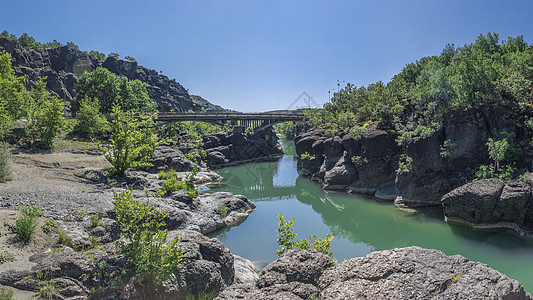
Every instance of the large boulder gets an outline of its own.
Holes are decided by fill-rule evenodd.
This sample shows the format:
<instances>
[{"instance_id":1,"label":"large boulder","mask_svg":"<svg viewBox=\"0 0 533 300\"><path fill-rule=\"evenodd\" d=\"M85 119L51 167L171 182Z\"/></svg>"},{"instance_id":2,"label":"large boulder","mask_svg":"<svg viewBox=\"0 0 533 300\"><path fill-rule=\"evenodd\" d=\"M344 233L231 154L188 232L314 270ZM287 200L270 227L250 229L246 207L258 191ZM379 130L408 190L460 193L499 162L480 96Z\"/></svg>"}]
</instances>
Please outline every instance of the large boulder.
<instances>
[{"instance_id":1,"label":"large boulder","mask_svg":"<svg viewBox=\"0 0 533 300\"><path fill-rule=\"evenodd\" d=\"M444 210L445 218L447 222L456 222L472 224L478 224L492 221L495 208L498 202L505 184L503 180L495 178L491 178L472 182L453 190L442 197L442 202Z\"/></svg>"},{"instance_id":2,"label":"large boulder","mask_svg":"<svg viewBox=\"0 0 533 300\"><path fill-rule=\"evenodd\" d=\"M465 299L531 299L524 291L520 283L479 262L472 262L459 255L447 256L440 251L413 247L374 252L364 257L351 259L326 270L320 278L319 283L320 294L317 299Z\"/></svg>"},{"instance_id":3,"label":"large boulder","mask_svg":"<svg viewBox=\"0 0 533 300\"><path fill-rule=\"evenodd\" d=\"M289 250L275 261L264 268L255 287L244 285L235 285L223 291L216 299L303 299L308 299L314 296L318 293L317 283L323 271L332 265L332 261L330 257L316 251L301 251Z\"/></svg>"},{"instance_id":4,"label":"large boulder","mask_svg":"<svg viewBox=\"0 0 533 300\"><path fill-rule=\"evenodd\" d=\"M479 229L507 228L512 229L522 234L533 235L532 218L532 189L530 185L517 180L506 182L496 178L473 181L455 189L442 197L442 204L444 209L445 221L453 223L463 223Z\"/></svg>"},{"instance_id":5,"label":"large boulder","mask_svg":"<svg viewBox=\"0 0 533 300\"><path fill-rule=\"evenodd\" d=\"M331 190L343 190L355 180L357 179L357 171L346 156L342 156L335 164L333 167L325 172L323 180L323 188Z\"/></svg>"},{"instance_id":6,"label":"large boulder","mask_svg":"<svg viewBox=\"0 0 533 300\"><path fill-rule=\"evenodd\" d=\"M160 146L156 148L154 153L155 157L153 160L153 168L152 166L153 172L163 170L173 169L179 172L184 171L190 171L195 168L200 169L199 165L190 161L185 156L180 150L174 149L170 147L164 146Z\"/></svg>"}]
</instances>

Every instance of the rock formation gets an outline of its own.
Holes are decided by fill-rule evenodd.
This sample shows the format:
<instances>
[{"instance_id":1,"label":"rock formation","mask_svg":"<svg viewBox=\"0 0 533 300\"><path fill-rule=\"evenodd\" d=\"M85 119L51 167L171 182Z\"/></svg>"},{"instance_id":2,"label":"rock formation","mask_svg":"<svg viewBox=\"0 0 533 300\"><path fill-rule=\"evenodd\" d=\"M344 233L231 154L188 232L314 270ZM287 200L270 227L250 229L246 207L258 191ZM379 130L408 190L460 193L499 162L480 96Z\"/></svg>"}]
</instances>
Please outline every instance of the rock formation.
<instances>
[{"instance_id":1,"label":"rock formation","mask_svg":"<svg viewBox=\"0 0 533 300\"><path fill-rule=\"evenodd\" d=\"M507 107L488 104L479 108L458 109L445 114L443 129L425 138L406 138L400 147L397 142L398 136L394 130L379 129L371 126L359 137L350 133L346 134L342 132L332 137L327 135L324 129L313 129L297 136L294 140L297 154L309 153L310 157L300 161L303 173L322 183L324 188L371 194L383 199L394 199L396 206L409 207L440 205L442 196L454 189L472 180L474 171L481 165L490 162L486 144L488 137L497 137L502 131L514 135L513 145L523 153L531 151L530 138L517 111ZM528 167L531 163L531 157L524 155L516 167ZM450 146L442 151L446 140Z\"/></svg>"},{"instance_id":2,"label":"rock formation","mask_svg":"<svg viewBox=\"0 0 533 300\"><path fill-rule=\"evenodd\" d=\"M146 68L133 61L118 60L113 57L109 57L102 63L94 57L86 53L65 46L51 49L36 49L23 47L18 41L0 37L0 52L5 51L11 55L13 67L17 76L26 76L25 87L32 88L37 80L46 78L46 87L53 94L64 100L68 104L76 95L76 85L78 77L85 71L92 71L99 67L103 67L117 75L126 77L131 80L138 79L148 84L148 94L150 99L156 102L158 111L192 111L197 112L203 110L224 110L219 106L214 105L203 99L196 97L192 97L184 87L174 80L153 70Z\"/></svg>"},{"instance_id":3,"label":"rock formation","mask_svg":"<svg viewBox=\"0 0 533 300\"><path fill-rule=\"evenodd\" d=\"M222 292L216 299L335 299L509 299L532 299L524 290L520 283L481 263L471 261L459 255L447 256L440 251L413 247L373 252L364 257L356 258L332 266L328 256L314 251L289 251L265 268L255 286L233 285Z\"/></svg>"}]
</instances>

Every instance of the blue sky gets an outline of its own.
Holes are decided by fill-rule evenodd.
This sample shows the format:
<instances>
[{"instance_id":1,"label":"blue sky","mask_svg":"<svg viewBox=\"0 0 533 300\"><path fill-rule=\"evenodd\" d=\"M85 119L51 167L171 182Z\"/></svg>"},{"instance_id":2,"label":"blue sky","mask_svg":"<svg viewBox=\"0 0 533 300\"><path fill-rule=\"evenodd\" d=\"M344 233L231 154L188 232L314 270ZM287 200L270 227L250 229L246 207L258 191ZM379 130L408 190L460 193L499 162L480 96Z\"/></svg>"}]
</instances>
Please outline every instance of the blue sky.
<instances>
[{"instance_id":1,"label":"blue sky","mask_svg":"<svg viewBox=\"0 0 533 300\"><path fill-rule=\"evenodd\" d=\"M280 0L258 1L249 0L187 1L69 1L41 0L25 1L5 0L0 11L0 29L19 35L26 32L41 42L57 40L63 43L73 41L83 50L97 50L104 53L117 52L122 58L128 55L135 57L140 64L174 78L193 94L197 94L223 107L245 111L261 111L287 108L304 91L320 105L328 100L328 90L337 89L337 79L360 86L381 80L387 82L407 64L424 56L438 55L448 42L459 46L473 42L479 33L496 32L502 37L522 35L528 44L533 43L533 0L462 0L433 1L429 0L379 1L306 1Z\"/></svg>"}]
</instances>

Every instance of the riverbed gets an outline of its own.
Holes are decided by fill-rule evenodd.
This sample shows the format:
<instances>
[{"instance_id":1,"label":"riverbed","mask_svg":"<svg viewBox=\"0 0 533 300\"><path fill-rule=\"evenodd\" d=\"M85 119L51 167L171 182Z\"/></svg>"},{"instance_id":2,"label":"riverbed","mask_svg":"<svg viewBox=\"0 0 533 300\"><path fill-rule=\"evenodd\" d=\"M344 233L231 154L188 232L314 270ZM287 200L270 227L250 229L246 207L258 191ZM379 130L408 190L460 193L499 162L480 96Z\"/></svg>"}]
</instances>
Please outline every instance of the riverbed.
<instances>
[{"instance_id":1,"label":"riverbed","mask_svg":"<svg viewBox=\"0 0 533 300\"><path fill-rule=\"evenodd\" d=\"M323 237L329 234L335 237L331 243L334 256L338 261L363 256L374 251L410 246L416 246L441 250L448 255L460 254L473 261L480 261L521 282L528 293L533 293L533 240L523 238L510 231L475 231L469 228L448 224L443 221L442 209L437 208L418 210L403 210L395 207L392 202L380 201L366 195L353 195L340 192L324 191L319 184L298 174L294 144L289 141L282 141L286 155L277 162L254 163L218 170L225 179L225 185L210 190L210 192L225 191L244 195L254 202L257 207L247 220L235 227L213 233L211 237L216 237L235 254L242 256L252 261L259 270L277 258L275 253L279 248L276 241L276 232L278 221L277 214L282 213L286 220L294 219L294 226L297 239L309 238L308 233Z\"/></svg>"}]
</instances>

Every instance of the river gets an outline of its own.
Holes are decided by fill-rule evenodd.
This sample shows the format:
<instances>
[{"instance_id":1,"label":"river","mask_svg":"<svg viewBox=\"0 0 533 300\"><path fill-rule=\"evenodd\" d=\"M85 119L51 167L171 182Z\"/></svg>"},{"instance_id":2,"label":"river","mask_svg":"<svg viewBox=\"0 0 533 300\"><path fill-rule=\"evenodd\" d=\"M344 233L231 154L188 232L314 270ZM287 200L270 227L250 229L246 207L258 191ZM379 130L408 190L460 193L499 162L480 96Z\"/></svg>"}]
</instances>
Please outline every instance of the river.
<instances>
[{"instance_id":1,"label":"river","mask_svg":"<svg viewBox=\"0 0 533 300\"><path fill-rule=\"evenodd\" d=\"M335 236L331 243L334 256L338 261L363 256L374 251L410 246L416 246L441 250L448 255L460 254L473 261L480 261L521 282L528 293L533 294L533 240L523 238L510 231L475 231L465 227L450 225L444 222L441 209L407 210L398 209L390 202L385 202L363 195L352 195L340 192L324 191L319 184L299 175L293 143L289 141L281 141L287 155L276 162L253 163L218 170L225 179L225 185L210 190L209 192L224 191L245 195L257 205L256 209L241 225L213 233L209 236L216 237L234 253L250 260L260 269L277 258L275 252L279 248L276 241L277 214L282 213L286 220L294 219L294 226L297 239L308 238L308 233L323 237L327 234Z\"/></svg>"}]
</instances>

